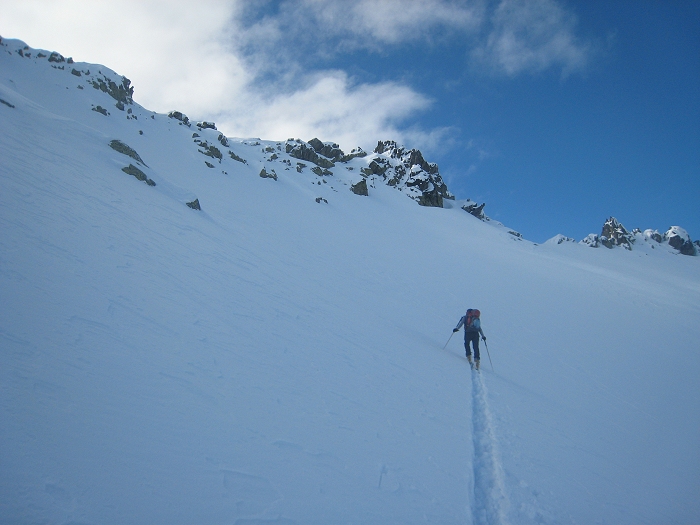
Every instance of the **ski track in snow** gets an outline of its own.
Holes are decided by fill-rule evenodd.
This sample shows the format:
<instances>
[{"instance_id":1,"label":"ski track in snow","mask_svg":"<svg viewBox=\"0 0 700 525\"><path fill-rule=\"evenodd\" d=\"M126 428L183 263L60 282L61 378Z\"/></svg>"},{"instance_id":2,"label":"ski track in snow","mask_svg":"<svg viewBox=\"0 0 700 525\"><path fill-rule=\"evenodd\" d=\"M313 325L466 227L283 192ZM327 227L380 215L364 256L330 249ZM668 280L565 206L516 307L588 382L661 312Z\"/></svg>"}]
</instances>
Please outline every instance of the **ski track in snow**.
<instances>
[{"instance_id":1,"label":"ski track in snow","mask_svg":"<svg viewBox=\"0 0 700 525\"><path fill-rule=\"evenodd\" d=\"M487 391L480 372L472 371L472 414L474 457L473 462L473 475L474 489L472 511L474 525L508 525L507 512L509 504L505 490L504 475L493 426L491 412L488 404Z\"/></svg>"}]
</instances>

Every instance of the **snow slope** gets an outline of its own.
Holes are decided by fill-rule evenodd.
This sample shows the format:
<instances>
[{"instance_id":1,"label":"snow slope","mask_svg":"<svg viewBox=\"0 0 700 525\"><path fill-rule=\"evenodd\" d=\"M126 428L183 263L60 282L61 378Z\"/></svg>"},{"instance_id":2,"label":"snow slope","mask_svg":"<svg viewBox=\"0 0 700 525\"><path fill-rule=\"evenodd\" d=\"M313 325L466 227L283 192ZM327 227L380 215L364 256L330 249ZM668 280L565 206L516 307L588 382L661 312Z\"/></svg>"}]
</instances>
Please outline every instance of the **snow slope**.
<instances>
[{"instance_id":1,"label":"snow slope","mask_svg":"<svg viewBox=\"0 0 700 525\"><path fill-rule=\"evenodd\" d=\"M121 111L109 93L93 87L96 78L122 80L104 66L50 62L18 41L3 40L0 49L0 384L0 523L337 524L377 523L544 524L692 524L700 514L700 356L700 259L659 251L594 250L574 243L536 245L513 236L501 225L483 222L459 209L424 208L398 190L370 178L369 197L349 191L373 156L341 162L321 177L286 154L285 142L219 139L219 133L129 104ZM466 307L479 307L493 365L484 354L481 373L469 371L459 333L442 349ZM152 187L121 171L131 163L155 183ZM117 139L137 152L143 163L110 147ZM221 160L201 154L213 145L223 154ZM263 167L278 179L258 176ZM198 198L200 212L186 206Z\"/></svg>"}]
</instances>

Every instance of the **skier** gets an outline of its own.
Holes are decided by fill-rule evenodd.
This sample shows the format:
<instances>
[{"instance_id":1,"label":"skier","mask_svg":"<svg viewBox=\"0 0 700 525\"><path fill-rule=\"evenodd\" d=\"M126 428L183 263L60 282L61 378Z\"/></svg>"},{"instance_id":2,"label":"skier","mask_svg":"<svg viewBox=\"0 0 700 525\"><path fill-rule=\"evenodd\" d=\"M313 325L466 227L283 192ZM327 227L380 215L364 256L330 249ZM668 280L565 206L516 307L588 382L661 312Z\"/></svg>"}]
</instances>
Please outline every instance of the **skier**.
<instances>
[{"instance_id":1,"label":"skier","mask_svg":"<svg viewBox=\"0 0 700 525\"><path fill-rule=\"evenodd\" d=\"M465 316L460 319L458 325L453 329L453 333L457 333L464 324L465 329L464 338L464 342L467 358L471 367L479 370L480 366L479 333L483 341L487 341L480 324L480 311L477 309L468 309ZM471 342L474 350L474 360L473 362L469 342Z\"/></svg>"}]
</instances>

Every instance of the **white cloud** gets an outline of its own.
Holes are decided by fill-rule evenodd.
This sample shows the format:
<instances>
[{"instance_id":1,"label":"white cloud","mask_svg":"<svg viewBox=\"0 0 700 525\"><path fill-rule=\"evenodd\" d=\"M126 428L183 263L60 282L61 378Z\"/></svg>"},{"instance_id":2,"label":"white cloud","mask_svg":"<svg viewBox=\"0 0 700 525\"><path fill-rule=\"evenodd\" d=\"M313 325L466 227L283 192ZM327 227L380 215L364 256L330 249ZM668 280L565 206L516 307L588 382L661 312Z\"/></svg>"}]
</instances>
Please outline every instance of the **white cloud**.
<instances>
[{"instance_id":1,"label":"white cloud","mask_svg":"<svg viewBox=\"0 0 700 525\"><path fill-rule=\"evenodd\" d=\"M63 0L58 1L24 0L20 2L3 1L0 30L4 36L20 38L33 47L55 50L78 61L102 64L130 78L135 86L135 99L150 109L164 111L186 104L192 113L208 113L216 111L220 102L230 93L242 91L251 79L242 63L227 45L227 29L236 12L237 3L212 0L201 0L195 4L186 0L150 0L93 1Z\"/></svg>"},{"instance_id":2,"label":"white cloud","mask_svg":"<svg viewBox=\"0 0 700 525\"><path fill-rule=\"evenodd\" d=\"M260 46L267 44L278 45L282 42L294 42L296 46L307 45L319 53L334 53L337 49L362 48L377 50L384 46L428 39L447 30L472 31L478 29L483 18L484 0L475 0L458 2L446 0L356 0L350 2L344 0L286 0L279 3L279 10L273 14L257 10L259 4L249 4L246 9L251 18L259 18L247 28L246 38ZM318 43L334 40L331 49L326 49Z\"/></svg>"},{"instance_id":3,"label":"white cloud","mask_svg":"<svg viewBox=\"0 0 700 525\"><path fill-rule=\"evenodd\" d=\"M30 46L55 50L78 61L100 63L132 79L136 100L147 108L161 112L177 109L196 119L216 120L219 129L232 136L257 136L276 140L290 137L331 139L347 149L360 145L367 148L380 139L395 139L413 147L436 148L449 134L446 128L427 130L411 125L411 118L430 107L432 100L403 83L379 79L375 83L360 82L338 69L316 69L304 60L308 55L335 56L345 50L363 48L372 51L398 50L398 44L432 41L448 34L470 40L483 28L487 7L486 0L457 1L449 0L304 0L257 4L239 0L107 0L0 0L0 35L25 40ZM558 65L570 71L585 63L586 49L575 41L572 18L552 0L503 1L493 15L493 32L477 53L482 62L492 64L511 75ZM276 6L277 11L255 11L257 6Z\"/></svg>"},{"instance_id":4,"label":"white cloud","mask_svg":"<svg viewBox=\"0 0 700 525\"><path fill-rule=\"evenodd\" d=\"M478 28L481 22L483 7L481 1L465 2L458 2L439 0L359 0L350 3L338 0L306 0L305 4L309 7L324 30L353 36L356 45L371 47L375 40L385 44L394 44L423 39L435 32L438 27L463 30L473 30Z\"/></svg>"},{"instance_id":5,"label":"white cloud","mask_svg":"<svg viewBox=\"0 0 700 525\"><path fill-rule=\"evenodd\" d=\"M161 112L177 109L196 119L216 119L219 129L232 136L258 136L271 139L300 137L308 140L314 136L338 142L344 147L371 146L374 140L390 138L401 140L400 123L429 106L429 99L407 86L395 82L355 83L345 73L338 71L303 72L296 63L289 63L273 82L261 82L256 76L265 69L258 61L267 59L265 54L244 55L240 49L247 43L238 17L242 3L234 1L202 0L198 2L167 0L103 2L25 0L21 2L3 0L0 4L3 14L0 24L0 35L25 40L30 46L58 51L77 60L103 64L131 79L135 88L135 99L149 109Z\"/></svg>"},{"instance_id":6,"label":"white cloud","mask_svg":"<svg viewBox=\"0 0 700 525\"><path fill-rule=\"evenodd\" d=\"M578 40L575 34L576 19L553 0L502 0L492 17L493 26L484 44L476 47L472 54L477 61L496 71L512 76L525 72L539 72L554 66L561 67L564 75L584 69L587 65L591 54L591 46Z\"/></svg>"},{"instance_id":7,"label":"white cloud","mask_svg":"<svg viewBox=\"0 0 700 525\"><path fill-rule=\"evenodd\" d=\"M360 145L366 148L371 147L376 140L390 138L401 140L405 133L399 130L399 124L416 112L427 109L431 102L427 98L404 86L390 82L355 85L342 71L324 71L307 79L307 85L290 93L283 93L268 97L258 93L248 93L253 109L244 115L237 111L224 112L219 120L246 136L246 130L257 130L257 136L277 140L296 137L308 140L316 136L324 140L333 140L348 149Z\"/></svg>"}]
</instances>

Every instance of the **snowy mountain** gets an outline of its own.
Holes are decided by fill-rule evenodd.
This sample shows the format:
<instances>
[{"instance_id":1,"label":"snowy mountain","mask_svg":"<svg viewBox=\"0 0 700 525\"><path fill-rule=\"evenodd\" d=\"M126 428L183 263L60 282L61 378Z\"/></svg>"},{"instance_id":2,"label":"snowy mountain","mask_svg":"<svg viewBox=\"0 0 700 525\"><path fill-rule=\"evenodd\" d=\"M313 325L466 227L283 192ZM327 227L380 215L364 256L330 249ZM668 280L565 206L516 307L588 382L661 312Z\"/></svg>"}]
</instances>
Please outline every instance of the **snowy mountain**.
<instances>
[{"instance_id":1,"label":"snowy mountain","mask_svg":"<svg viewBox=\"0 0 700 525\"><path fill-rule=\"evenodd\" d=\"M539 246L483 215L483 204L454 200L434 163L388 140L371 152L343 150L319 139L274 141L225 137L212 122L198 122L177 111L163 116L138 105L131 82L103 66L81 63L7 39L0 41L0 409L0 523L338 524L343 523L579 524L691 524L700 516L700 356L700 258L682 256L669 236L634 232L634 249L595 250L562 237ZM467 307L480 308L489 351L482 343L482 371L469 369L459 333L451 333Z\"/></svg>"},{"instance_id":2,"label":"snowy mountain","mask_svg":"<svg viewBox=\"0 0 700 525\"><path fill-rule=\"evenodd\" d=\"M580 243L595 248L602 246L609 248L621 247L628 250L632 250L634 246L641 247L647 251L660 248L674 254L696 256L700 247L700 241L693 242L687 231L678 226L672 226L662 235L656 230L647 229L643 232L637 228L630 233L615 217L610 217L604 224L600 235L590 234Z\"/></svg>"}]
</instances>

